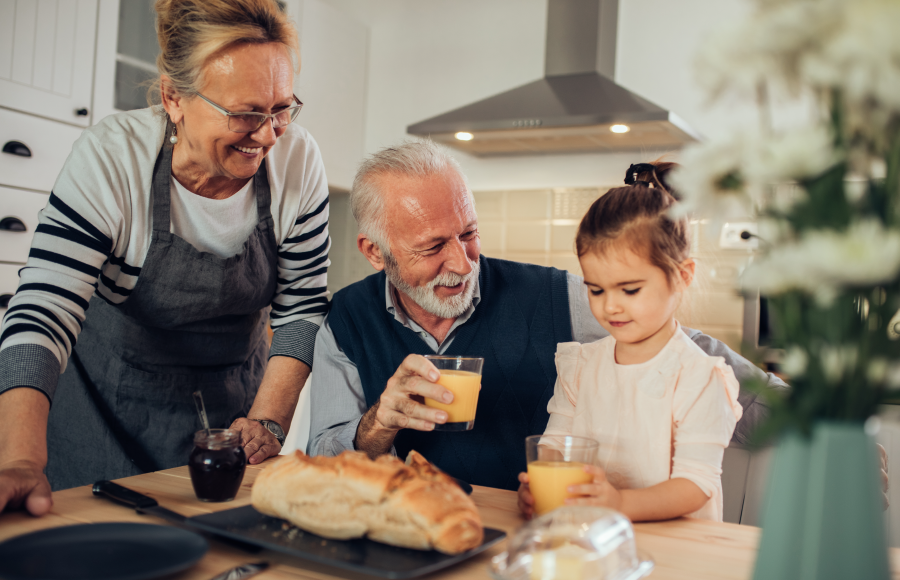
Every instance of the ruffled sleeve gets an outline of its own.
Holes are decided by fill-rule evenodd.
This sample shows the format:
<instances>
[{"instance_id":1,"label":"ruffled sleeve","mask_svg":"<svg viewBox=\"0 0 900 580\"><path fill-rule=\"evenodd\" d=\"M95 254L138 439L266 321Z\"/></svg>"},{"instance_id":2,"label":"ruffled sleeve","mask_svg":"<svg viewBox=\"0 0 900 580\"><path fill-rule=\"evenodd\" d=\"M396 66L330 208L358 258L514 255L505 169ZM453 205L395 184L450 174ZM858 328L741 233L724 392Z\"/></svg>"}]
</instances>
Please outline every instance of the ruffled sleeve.
<instances>
[{"instance_id":1,"label":"ruffled sleeve","mask_svg":"<svg viewBox=\"0 0 900 580\"><path fill-rule=\"evenodd\" d=\"M548 410L550 418L544 434L561 435L571 435L572 431L576 404L578 399L578 391L582 345L576 342L558 344L555 359L557 371L557 378L554 388L554 393L548 404Z\"/></svg>"},{"instance_id":2,"label":"ruffled sleeve","mask_svg":"<svg viewBox=\"0 0 900 580\"><path fill-rule=\"evenodd\" d=\"M673 401L673 435L674 451L671 478L685 478L695 483L708 497L712 497L720 487L721 467L724 450L728 445L737 422L742 414L742 408L738 401L739 385L730 367L726 365L723 358L702 356L687 361L681 370Z\"/></svg>"}]
</instances>

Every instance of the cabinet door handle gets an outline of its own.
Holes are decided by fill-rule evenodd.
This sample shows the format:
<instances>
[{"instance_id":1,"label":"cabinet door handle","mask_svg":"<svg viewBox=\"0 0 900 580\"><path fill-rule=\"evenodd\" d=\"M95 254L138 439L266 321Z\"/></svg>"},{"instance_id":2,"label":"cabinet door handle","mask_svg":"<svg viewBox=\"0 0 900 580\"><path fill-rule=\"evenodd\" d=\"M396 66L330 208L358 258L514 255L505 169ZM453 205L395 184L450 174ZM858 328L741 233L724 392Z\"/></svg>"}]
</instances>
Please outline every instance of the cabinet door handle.
<instances>
[{"instance_id":1,"label":"cabinet door handle","mask_svg":"<svg viewBox=\"0 0 900 580\"><path fill-rule=\"evenodd\" d=\"M1 152L24 157L32 157L32 152L24 143L12 140L4 144Z\"/></svg>"},{"instance_id":2,"label":"cabinet door handle","mask_svg":"<svg viewBox=\"0 0 900 580\"><path fill-rule=\"evenodd\" d=\"M4 308L2 309L8 308L10 302L13 297L13 294L3 294L1 295L0 296L0 308Z\"/></svg>"},{"instance_id":3,"label":"cabinet door handle","mask_svg":"<svg viewBox=\"0 0 900 580\"><path fill-rule=\"evenodd\" d=\"M26 226L23 221L17 218L13 217L5 217L0 220L0 231L19 232L26 232L27 230Z\"/></svg>"},{"instance_id":4,"label":"cabinet door handle","mask_svg":"<svg viewBox=\"0 0 900 580\"><path fill-rule=\"evenodd\" d=\"M77 116L86 116L89 114L89 110L86 108L79 108L74 111Z\"/></svg>"}]
</instances>

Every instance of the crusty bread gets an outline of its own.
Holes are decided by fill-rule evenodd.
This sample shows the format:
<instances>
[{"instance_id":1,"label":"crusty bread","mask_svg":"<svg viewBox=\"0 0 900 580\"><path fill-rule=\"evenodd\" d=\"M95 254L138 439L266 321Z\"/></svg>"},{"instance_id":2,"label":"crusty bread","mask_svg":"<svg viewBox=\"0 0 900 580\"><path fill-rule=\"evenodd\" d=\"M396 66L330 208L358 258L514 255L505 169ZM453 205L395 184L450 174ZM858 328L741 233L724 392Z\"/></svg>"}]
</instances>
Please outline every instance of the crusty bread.
<instances>
[{"instance_id":1,"label":"crusty bread","mask_svg":"<svg viewBox=\"0 0 900 580\"><path fill-rule=\"evenodd\" d=\"M365 453L346 451L336 457L309 457L299 450L263 470L254 483L251 495L252 505L260 512L287 520L298 527L328 538L345 539L367 536L374 540L398 546L427 550L432 548L447 554L461 553L482 544L483 532L480 516L474 503L451 478L436 468L415 451L410 452L406 465L394 456L381 456L372 462Z\"/></svg>"}]
</instances>

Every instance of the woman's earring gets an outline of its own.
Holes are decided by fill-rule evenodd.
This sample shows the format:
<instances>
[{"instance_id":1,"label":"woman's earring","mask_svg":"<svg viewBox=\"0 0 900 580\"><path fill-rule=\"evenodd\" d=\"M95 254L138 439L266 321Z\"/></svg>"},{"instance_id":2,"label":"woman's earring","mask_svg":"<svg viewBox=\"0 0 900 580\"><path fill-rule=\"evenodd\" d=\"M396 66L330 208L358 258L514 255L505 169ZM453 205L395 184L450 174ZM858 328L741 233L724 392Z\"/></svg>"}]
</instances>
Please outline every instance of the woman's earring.
<instances>
[{"instance_id":1,"label":"woman's earring","mask_svg":"<svg viewBox=\"0 0 900 580\"><path fill-rule=\"evenodd\" d=\"M169 139L170 143L174 145L178 142L177 131L175 126L173 125L172 131L171 135Z\"/></svg>"}]
</instances>

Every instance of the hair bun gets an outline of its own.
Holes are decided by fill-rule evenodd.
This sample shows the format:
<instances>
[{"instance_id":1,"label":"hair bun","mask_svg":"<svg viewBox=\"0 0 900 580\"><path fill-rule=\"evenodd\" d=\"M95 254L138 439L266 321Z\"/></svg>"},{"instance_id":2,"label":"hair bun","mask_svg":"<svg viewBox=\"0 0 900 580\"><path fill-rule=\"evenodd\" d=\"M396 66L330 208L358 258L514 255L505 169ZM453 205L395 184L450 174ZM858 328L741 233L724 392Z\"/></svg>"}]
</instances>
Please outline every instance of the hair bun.
<instances>
[{"instance_id":1,"label":"hair bun","mask_svg":"<svg viewBox=\"0 0 900 580\"><path fill-rule=\"evenodd\" d=\"M658 160L650 163L639 163L630 165L626 173L625 182L628 185L642 185L648 187L658 188L666 192L678 201L681 201L681 195L669 185L667 177L671 171L679 166L677 163Z\"/></svg>"},{"instance_id":2,"label":"hair bun","mask_svg":"<svg viewBox=\"0 0 900 580\"><path fill-rule=\"evenodd\" d=\"M649 163L639 163L630 165L627 171L624 183L628 185L634 185L638 183L650 186L650 180L644 180L638 179L638 176L645 173L654 173L656 170L656 165Z\"/></svg>"}]
</instances>

